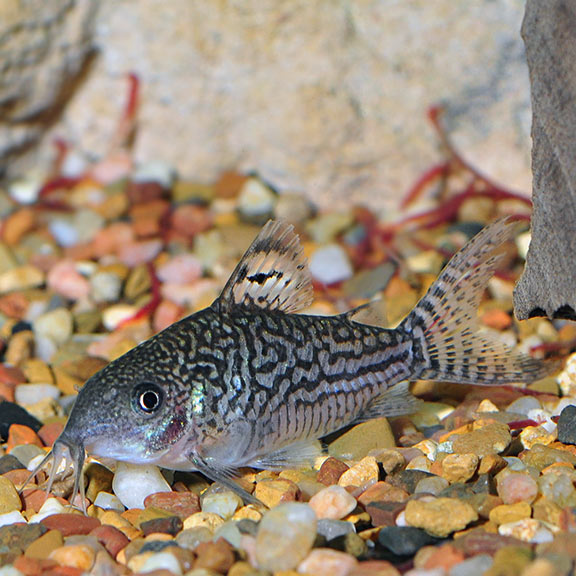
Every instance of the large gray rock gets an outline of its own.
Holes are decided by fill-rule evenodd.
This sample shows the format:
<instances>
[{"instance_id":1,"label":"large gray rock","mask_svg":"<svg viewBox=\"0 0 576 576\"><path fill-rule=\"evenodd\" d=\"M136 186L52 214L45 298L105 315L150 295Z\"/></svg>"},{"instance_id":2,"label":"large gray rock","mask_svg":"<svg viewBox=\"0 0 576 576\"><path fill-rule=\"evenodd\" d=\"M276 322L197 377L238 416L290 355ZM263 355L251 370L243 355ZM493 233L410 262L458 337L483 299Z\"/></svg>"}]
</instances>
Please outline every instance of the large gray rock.
<instances>
[{"instance_id":1,"label":"large gray rock","mask_svg":"<svg viewBox=\"0 0 576 576\"><path fill-rule=\"evenodd\" d=\"M86 79L45 142L57 135L68 137L85 154L105 155L126 93L125 73L136 72L142 80L143 97L135 155L140 162L158 158L174 165L186 176L209 182L225 169L256 171L279 189L303 190L325 205L365 202L380 208L394 202L429 164L441 157L438 142L426 119L426 110L431 104L444 103L446 125L467 159L510 187L529 191L529 137L530 115L528 77L519 32L524 6L523 0L446 0L366 1L309 0L173 0L169 3L156 0L91 0L100 6L93 37L100 53ZM46 161L50 147L45 145L40 156Z\"/></svg>"},{"instance_id":2,"label":"large gray rock","mask_svg":"<svg viewBox=\"0 0 576 576\"><path fill-rule=\"evenodd\" d=\"M0 5L0 177L8 170L8 161L16 159L30 147L36 144L66 100L88 59L92 49L91 37L98 3L90 0L1 0Z\"/></svg>"},{"instance_id":3,"label":"large gray rock","mask_svg":"<svg viewBox=\"0 0 576 576\"><path fill-rule=\"evenodd\" d=\"M576 266L573 261L576 247L576 3L572 0L551 0L543 4L537 0L528 0L523 30L530 70L533 110L532 138L534 213L532 221L532 240L527 258L527 265L514 293L516 315L521 319L538 316L576 320Z\"/></svg>"}]
</instances>

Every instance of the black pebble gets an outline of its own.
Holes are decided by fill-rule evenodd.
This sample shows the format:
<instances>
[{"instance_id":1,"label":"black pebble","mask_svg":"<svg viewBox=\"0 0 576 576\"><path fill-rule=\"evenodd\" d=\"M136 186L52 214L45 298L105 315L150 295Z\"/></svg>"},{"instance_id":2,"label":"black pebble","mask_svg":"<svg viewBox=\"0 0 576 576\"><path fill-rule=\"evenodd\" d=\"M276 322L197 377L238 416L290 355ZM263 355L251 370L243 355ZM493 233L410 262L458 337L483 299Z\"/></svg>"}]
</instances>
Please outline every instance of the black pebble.
<instances>
[{"instance_id":1,"label":"black pebble","mask_svg":"<svg viewBox=\"0 0 576 576\"><path fill-rule=\"evenodd\" d=\"M0 438L7 440L9 428L13 424L18 424L27 426L36 432L41 428L42 423L17 404L8 401L0 402Z\"/></svg>"},{"instance_id":2,"label":"black pebble","mask_svg":"<svg viewBox=\"0 0 576 576\"><path fill-rule=\"evenodd\" d=\"M140 550L139 553L150 552L159 552L169 547L179 547L177 543L173 540L165 541L152 540L145 543Z\"/></svg>"},{"instance_id":3,"label":"black pebble","mask_svg":"<svg viewBox=\"0 0 576 576\"><path fill-rule=\"evenodd\" d=\"M387 549L395 555L400 557L413 556L421 547L429 545L434 545L442 541L442 539L436 538L419 528L410 527L391 526L382 528L378 537L378 541L381 546Z\"/></svg>"},{"instance_id":4,"label":"black pebble","mask_svg":"<svg viewBox=\"0 0 576 576\"><path fill-rule=\"evenodd\" d=\"M488 494L497 495L496 483L493 476L489 474L485 473L478 476L478 478L471 486L474 493L479 494Z\"/></svg>"},{"instance_id":5,"label":"black pebble","mask_svg":"<svg viewBox=\"0 0 576 576\"><path fill-rule=\"evenodd\" d=\"M12 334L17 334L15 333L26 331L30 331L32 330L32 326L29 322L23 321L17 321L12 328Z\"/></svg>"},{"instance_id":6,"label":"black pebble","mask_svg":"<svg viewBox=\"0 0 576 576\"><path fill-rule=\"evenodd\" d=\"M141 523L140 528L145 536L154 533L166 533L175 536L183 529L183 521L177 516L172 516L170 517L158 518L149 520Z\"/></svg>"},{"instance_id":7,"label":"black pebble","mask_svg":"<svg viewBox=\"0 0 576 576\"><path fill-rule=\"evenodd\" d=\"M14 456L10 454L0 457L0 475L4 474L7 472L18 469L22 469L26 467Z\"/></svg>"},{"instance_id":8,"label":"black pebble","mask_svg":"<svg viewBox=\"0 0 576 576\"><path fill-rule=\"evenodd\" d=\"M402 470L402 471L386 476L386 482L396 487L401 488L410 494L413 494L417 484L422 479L434 476L433 474L419 470Z\"/></svg>"},{"instance_id":9,"label":"black pebble","mask_svg":"<svg viewBox=\"0 0 576 576\"><path fill-rule=\"evenodd\" d=\"M568 406L563 409L559 417L557 424L558 439L561 443L576 445L576 406Z\"/></svg>"},{"instance_id":10,"label":"black pebble","mask_svg":"<svg viewBox=\"0 0 576 576\"><path fill-rule=\"evenodd\" d=\"M438 497L455 498L465 500L469 498L474 495L473 486L469 484L459 483L455 483L450 485L441 491L438 495Z\"/></svg>"}]
</instances>

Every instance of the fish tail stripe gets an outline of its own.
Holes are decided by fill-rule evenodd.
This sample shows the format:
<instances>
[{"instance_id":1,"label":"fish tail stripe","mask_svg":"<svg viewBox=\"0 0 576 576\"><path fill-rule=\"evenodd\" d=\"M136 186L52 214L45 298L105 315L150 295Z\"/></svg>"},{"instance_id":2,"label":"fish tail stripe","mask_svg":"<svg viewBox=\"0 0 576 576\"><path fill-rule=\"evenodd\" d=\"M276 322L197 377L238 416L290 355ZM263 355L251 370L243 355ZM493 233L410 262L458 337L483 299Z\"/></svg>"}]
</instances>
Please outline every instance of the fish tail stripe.
<instances>
[{"instance_id":1,"label":"fish tail stripe","mask_svg":"<svg viewBox=\"0 0 576 576\"><path fill-rule=\"evenodd\" d=\"M549 374L551 366L508 348L505 344L478 331L477 310L484 291L502 256L498 252L504 243L512 238L515 228L514 223L509 219L503 219L485 228L454 256L415 308L400 326L414 337L422 370L419 378L488 385L494 385L518 381L534 381Z\"/></svg>"}]
</instances>

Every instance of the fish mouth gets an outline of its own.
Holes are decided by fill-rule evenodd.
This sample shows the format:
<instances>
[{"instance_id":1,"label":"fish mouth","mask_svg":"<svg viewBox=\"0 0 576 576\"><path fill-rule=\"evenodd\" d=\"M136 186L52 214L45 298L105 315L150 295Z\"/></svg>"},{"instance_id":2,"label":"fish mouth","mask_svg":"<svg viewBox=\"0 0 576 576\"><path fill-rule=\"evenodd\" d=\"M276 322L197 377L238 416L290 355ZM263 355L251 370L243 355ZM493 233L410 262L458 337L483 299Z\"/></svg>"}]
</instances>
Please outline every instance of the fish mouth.
<instances>
[{"instance_id":1,"label":"fish mouth","mask_svg":"<svg viewBox=\"0 0 576 576\"><path fill-rule=\"evenodd\" d=\"M80 497L80 508L86 514L86 508L85 489L83 472L83 468L85 460L85 451L83 443L71 440L62 434L54 443L52 448L35 468L31 472L31 474L23 486L20 491L29 483L50 460L52 460L52 464L46 488L46 493L50 494L54 482L58 475L58 471L62 464L65 464L64 476L67 476L71 467L74 477L74 483L72 492L69 500L72 505L79 493Z\"/></svg>"}]
</instances>

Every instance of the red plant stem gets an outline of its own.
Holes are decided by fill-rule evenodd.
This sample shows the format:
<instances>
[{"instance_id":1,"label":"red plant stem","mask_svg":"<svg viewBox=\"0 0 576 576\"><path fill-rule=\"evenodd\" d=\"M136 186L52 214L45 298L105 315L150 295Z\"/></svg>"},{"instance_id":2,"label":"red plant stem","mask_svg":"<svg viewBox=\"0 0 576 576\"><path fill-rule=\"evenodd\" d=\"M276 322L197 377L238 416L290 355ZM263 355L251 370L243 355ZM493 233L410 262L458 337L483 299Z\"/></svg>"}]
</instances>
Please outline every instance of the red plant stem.
<instances>
[{"instance_id":1,"label":"red plant stem","mask_svg":"<svg viewBox=\"0 0 576 576\"><path fill-rule=\"evenodd\" d=\"M133 73L128 74L129 88L129 95L125 109L124 113L124 117L134 122L136 115L139 104L140 98L140 81L137 75Z\"/></svg>"},{"instance_id":2,"label":"red plant stem","mask_svg":"<svg viewBox=\"0 0 576 576\"><path fill-rule=\"evenodd\" d=\"M464 159L451 142L441 122L443 110L442 106L431 106L428 111L428 117L436 131L442 143L452 158L464 169L474 175L476 179L484 183L487 187L499 192L510 195L518 199L522 198L529 200L520 194L511 190L505 188L494 182L488 177Z\"/></svg>"},{"instance_id":3,"label":"red plant stem","mask_svg":"<svg viewBox=\"0 0 576 576\"><path fill-rule=\"evenodd\" d=\"M498 201L506 199L512 199L517 200L527 205L531 206L531 200L515 193L499 189L498 190L490 189L476 191L473 187L469 186L464 191L447 200L438 207L405 218L386 227L385 233L396 232L404 228L410 228L410 230L425 229L431 229L456 219L458 211L464 202L472 197L476 198L481 197L488 198ZM520 215L517 219L524 219Z\"/></svg>"},{"instance_id":4,"label":"red plant stem","mask_svg":"<svg viewBox=\"0 0 576 576\"><path fill-rule=\"evenodd\" d=\"M539 426L539 423L531 419L526 419L522 420L515 421L507 423L510 431L515 430L523 429L527 427L535 427Z\"/></svg>"},{"instance_id":5,"label":"red plant stem","mask_svg":"<svg viewBox=\"0 0 576 576\"><path fill-rule=\"evenodd\" d=\"M531 348L530 353L534 355L541 354L546 358L561 357L576 350L576 338L568 340L563 340L555 342L544 342Z\"/></svg>"},{"instance_id":6,"label":"red plant stem","mask_svg":"<svg viewBox=\"0 0 576 576\"><path fill-rule=\"evenodd\" d=\"M127 78L129 83L128 93L128 97L117 128L116 134L113 140L113 148L124 148L129 147L131 138L134 132L136 124L136 117L140 102L140 80L136 74L130 73Z\"/></svg>"},{"instance_id":7,"label":"red plant stem","mask_svg":"<svg viewBox=\"0 0 576 576\"><path fill-rule=\"evenodd\" d=\"M56 155L54 160L53 171L52 171L55 176L61 174L63 165L69 150L68 145L66 141L60 138L56 138L53 143L56 150Z\"/></svg>"},{"instance_id":8,"label":"red plant stem","mask_svg":"<svg viewBox=\"0 0 576 576\"><path fill-rule=\"evenodd\" d=\"M53 192L57 190L67 190L71 189L75 186L81 181L81 177L74 177L72 178L60 176L57 176L45 182L39 192L39 198L44 198L48 196Z\"/></svg>"},{"instance_id":9,"label":"red plant stem","mask_svg":"<svg viewBox=\"0 0 576 576\"><path fill-rule=\"evenodd\" d=\"M408 208L412 203L418 199L424 190L438 180L444 180L449 176L451 164L448 160L433 166L424 172L413 185L401 202L400 207L404 209Z\"/></svg>"},{"instance_id":10,"label":"red plant stem","mask_svg":"<svg viewBox=\"0 0 576 576\"><path fill-rule=\"evenodd\" d=\"M523 387L519 387L507 385L504 385L500 388L511 391L518 392L526 396L532 396L536 397L541 396L548 396L552 395L548 392L539 391L529 388Z\"/></svg>"}]
</instances>

